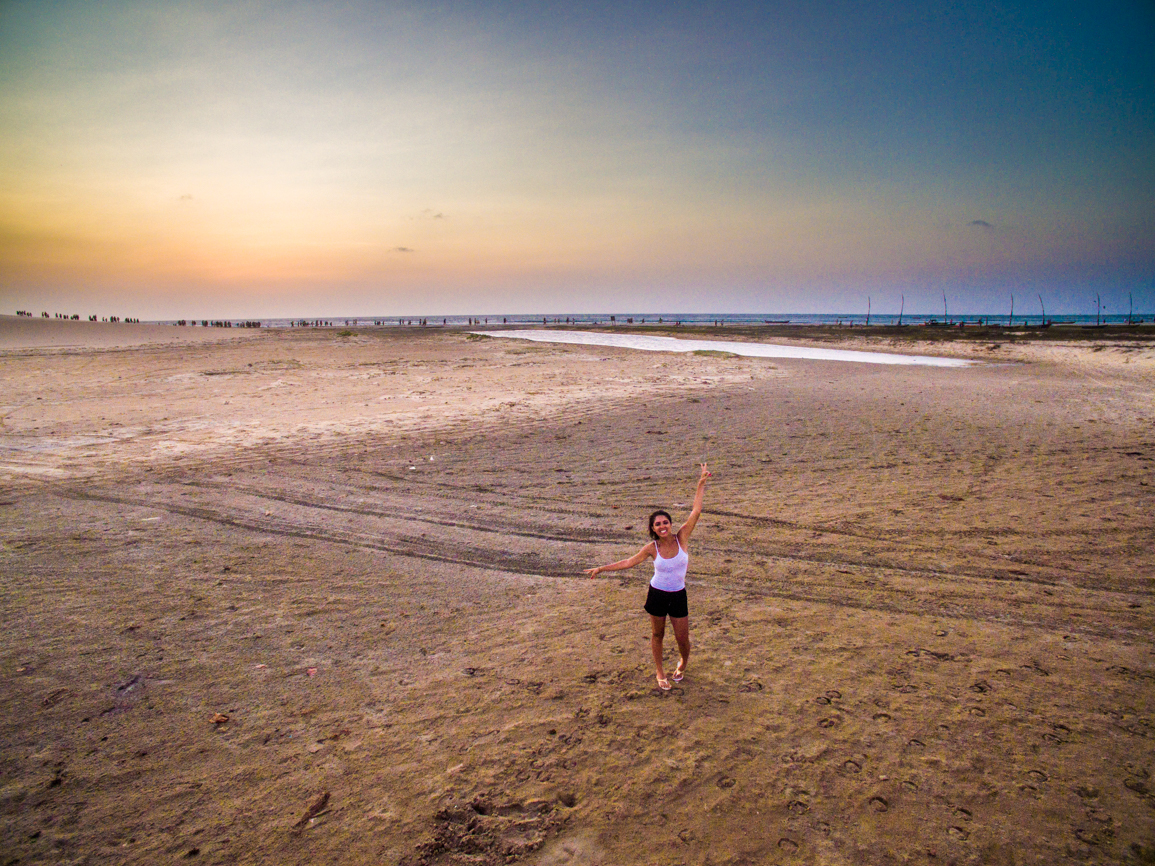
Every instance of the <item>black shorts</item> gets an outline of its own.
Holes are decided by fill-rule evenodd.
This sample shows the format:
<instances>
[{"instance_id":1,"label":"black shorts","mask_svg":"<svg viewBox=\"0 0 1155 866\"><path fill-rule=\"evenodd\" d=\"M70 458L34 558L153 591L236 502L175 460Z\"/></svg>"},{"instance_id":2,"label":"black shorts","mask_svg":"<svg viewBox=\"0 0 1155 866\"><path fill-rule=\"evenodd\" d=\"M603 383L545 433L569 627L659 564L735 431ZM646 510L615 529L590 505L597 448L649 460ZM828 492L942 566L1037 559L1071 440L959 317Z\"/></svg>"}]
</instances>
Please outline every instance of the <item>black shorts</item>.
<instances>
[{"instance_id":1,"label":"black shorts","mask_svg":"<svg viewBox=\"0 0 1155 866\"><path fill-rule=\"evenodd\" d=\"M651 615L660 617L683 618L688 616L688 604L686 588L675 592L663 591L650 586L644 609Z\"/></svg>"}]
</instances>

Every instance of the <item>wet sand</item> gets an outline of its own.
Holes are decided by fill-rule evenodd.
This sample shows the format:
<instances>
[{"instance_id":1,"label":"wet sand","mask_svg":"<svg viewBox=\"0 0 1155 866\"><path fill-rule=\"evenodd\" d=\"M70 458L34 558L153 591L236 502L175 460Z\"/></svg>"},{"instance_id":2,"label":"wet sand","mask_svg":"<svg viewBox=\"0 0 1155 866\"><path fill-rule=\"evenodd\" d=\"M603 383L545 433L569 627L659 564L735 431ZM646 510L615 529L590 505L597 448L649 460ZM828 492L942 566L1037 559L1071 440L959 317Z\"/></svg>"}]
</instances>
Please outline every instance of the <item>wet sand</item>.
<instances>
[{"instance_id":1,"label":"wet sand","mask_svg":"<svg viewBox=\"0 0 1155 866\"><path fill-rule=\"evenodd\" d=\"M1155 351L1148 345L935 345L932 352L999 362L949 369L648 353L397 330L251 332L222 341L127 345L11 345L0 330L3 424L0 429L0 528L2 846L9 863L153 863L186 858L205 863L602 864L1150 862L1155 856ZM644 543L645 515L663 505L684 518L701 459L716 471L690 554L692 662L684 683L665 694L655 688L643 611L648 568L587 580L580 569L630 554Z\"/></svg>"}]
</instances>

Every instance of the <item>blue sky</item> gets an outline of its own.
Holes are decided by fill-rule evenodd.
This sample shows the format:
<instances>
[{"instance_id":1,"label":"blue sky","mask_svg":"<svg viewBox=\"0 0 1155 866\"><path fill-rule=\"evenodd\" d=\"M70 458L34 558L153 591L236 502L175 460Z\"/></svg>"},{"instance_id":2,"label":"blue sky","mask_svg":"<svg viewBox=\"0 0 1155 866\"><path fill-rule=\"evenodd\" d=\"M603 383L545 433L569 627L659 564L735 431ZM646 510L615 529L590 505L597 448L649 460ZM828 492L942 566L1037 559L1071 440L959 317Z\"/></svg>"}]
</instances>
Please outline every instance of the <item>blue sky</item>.
<instances>
[{"instance_id":1,"label":"blue sky","mask_svg":"<svg viewBox=\"0 0 1155 866\"><path fill-rule=\"evenodd\" d=\"M1110 311L1155 310L1155 11L1150 2L925 4L864 2L724 4L121 2L6 2L0 8L0 308L106 312L143 318L647 311L708 312L858 312L871 296L874 311L937 312L946 292L952 310L986 312L1041 293L1053 312L1093 312L1096 292Z\"/></svg>"}]
</instances>

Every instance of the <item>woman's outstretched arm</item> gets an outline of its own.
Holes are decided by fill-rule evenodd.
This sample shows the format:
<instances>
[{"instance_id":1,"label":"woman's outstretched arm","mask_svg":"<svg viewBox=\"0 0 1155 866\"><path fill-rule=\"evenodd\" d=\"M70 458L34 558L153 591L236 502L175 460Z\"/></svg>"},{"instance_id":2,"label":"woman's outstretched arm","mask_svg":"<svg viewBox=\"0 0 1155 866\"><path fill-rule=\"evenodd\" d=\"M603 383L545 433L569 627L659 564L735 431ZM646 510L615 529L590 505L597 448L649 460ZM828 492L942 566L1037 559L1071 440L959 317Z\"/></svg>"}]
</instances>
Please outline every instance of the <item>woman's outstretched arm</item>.
<instances>
[{"instance_id":1,"label":"woman's outstretched arm","mask_svg":"<svg viewBox=\"0 0 1155 866\"><path fill-rule=\"evenodd\" d=\"M686 521L678 531L677 536L680 544L684 546L688 543L691 534L701 514L704 500L705 489L708 479L713 476L708 470L706 463L702 463L700 477L698 481L692 510Z\"/></svg>"},{"instance_id":2,"label":"woman's outstretched arm","mask_svg":"<svg viewBox=\"0 0 1155 866\"><path fill-rule=\"evenodd\" d=\"M637 553L629 558L607 565L584 570L584 573L588 574L592 578L605 571L614 571L627 569L639 564L654 555L654 550L655 544L652 542L645 546Z\"/></svg>"}]
</instances>

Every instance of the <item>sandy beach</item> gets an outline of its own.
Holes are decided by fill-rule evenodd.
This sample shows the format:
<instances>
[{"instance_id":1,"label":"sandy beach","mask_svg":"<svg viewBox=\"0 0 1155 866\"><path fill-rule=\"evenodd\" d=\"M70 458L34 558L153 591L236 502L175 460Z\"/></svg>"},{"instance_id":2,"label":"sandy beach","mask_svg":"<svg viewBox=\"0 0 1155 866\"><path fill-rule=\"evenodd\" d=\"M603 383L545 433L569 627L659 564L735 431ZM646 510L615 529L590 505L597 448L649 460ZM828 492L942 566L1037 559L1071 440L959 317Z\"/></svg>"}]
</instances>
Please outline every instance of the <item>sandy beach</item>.
<instances>
[{"instance_id":1,"label":"sandy beach","mask_svg":"<svg viewBox=\"0 0 1155 866\"><path fill-rule=\"evenodd\" d=\"M421 864L1021 864L1155 863L1155 342L939 342L900 349L976 360L972 367L940 368L639 352L621 348L534 343L422 329L240 330L0 319L0 539L1 863ZM632 554L645 542L645 516L659 506L684 519L702 460L715 472L691 551L689 586L693 656L685 680L667 694L655 688L643 603L650 567L587 579L580 570ZM845 348L887 350L887 343L848 335Z\"/></svg>"}]
</instances>

